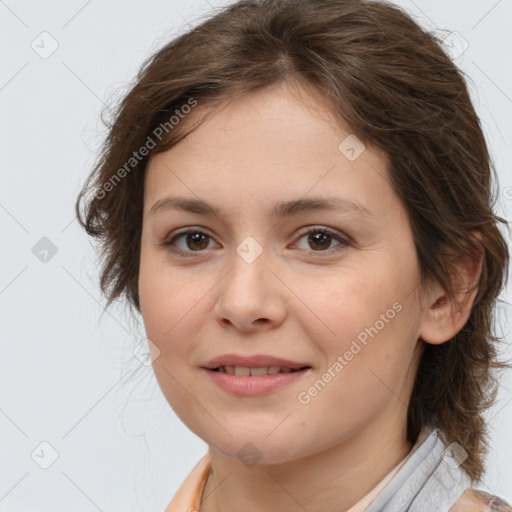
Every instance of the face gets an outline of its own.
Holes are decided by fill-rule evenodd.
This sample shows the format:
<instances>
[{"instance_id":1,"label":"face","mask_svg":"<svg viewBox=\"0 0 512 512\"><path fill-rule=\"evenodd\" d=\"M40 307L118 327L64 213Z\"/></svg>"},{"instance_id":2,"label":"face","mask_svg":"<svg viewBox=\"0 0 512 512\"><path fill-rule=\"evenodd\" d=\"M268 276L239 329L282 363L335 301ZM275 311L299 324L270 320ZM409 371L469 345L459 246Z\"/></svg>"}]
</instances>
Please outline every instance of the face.
<instances>
[{"instance_id":1,"label":"face","mask_svg":"<svg viewBox=\"0 0 512 512\"><path fill-rule=\"evenodd\" d=\"M161 389L174 411L195 434L226 456L234 457L249 441L259 449L262 463L281 463L317 453L344 442L360 432L382 429L382 425L405 428L407 405L419 359L418 340L422 315L419 296L419 269L408 216L389 182L385 155L373 148L359 146L349 130L334 121L318 96L309 91L306 103L285 86L257 92L226 104L212 113L197 130L171 149L150 158L146 173L139 281L141 311L147 336L156 347L153 367ZM286 384L246 395L219 385L217 380L234 378L204 368L211 359L227 354L274 356L309 368L295 375L281 374ZM207 203L215 213L203 208L160 202L172 196ZM328 200L336 196L339 202L326 207L303 200ZM238 376L238 380L258 379L279 380L274 377ZM300 201L295 207L283 208L281 203Z\"/></svg>"}]
</instances>

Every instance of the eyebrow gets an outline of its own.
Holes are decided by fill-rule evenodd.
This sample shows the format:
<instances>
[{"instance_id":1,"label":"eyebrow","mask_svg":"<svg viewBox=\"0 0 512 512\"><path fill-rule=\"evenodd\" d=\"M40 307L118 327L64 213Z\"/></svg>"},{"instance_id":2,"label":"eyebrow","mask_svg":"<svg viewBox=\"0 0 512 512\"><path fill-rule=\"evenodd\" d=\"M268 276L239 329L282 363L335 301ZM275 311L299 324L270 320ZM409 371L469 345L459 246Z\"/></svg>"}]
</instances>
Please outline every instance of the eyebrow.
<instances>
[{"instance_id":1,"label":"eyebrow","mask_svg":"<svg viewBox=\"0 0 512 512\"><path fill-rule=\"evenodd\" d=\"M344 212L357 214L362 217L376 217L373 213L358 201L342 197L333 196L331 197L319 197L303 198L287 201L280 201L273 204L272 216L279 219L287 217L307 211L328 210L338 210ZM199 199L176 196L169 196L156 201L149 210L149 215L152 215L159 211L174 210L181 210L199 214L213 215L221 217L222 213L218 208Z\"/></svg>"}]
</instances>

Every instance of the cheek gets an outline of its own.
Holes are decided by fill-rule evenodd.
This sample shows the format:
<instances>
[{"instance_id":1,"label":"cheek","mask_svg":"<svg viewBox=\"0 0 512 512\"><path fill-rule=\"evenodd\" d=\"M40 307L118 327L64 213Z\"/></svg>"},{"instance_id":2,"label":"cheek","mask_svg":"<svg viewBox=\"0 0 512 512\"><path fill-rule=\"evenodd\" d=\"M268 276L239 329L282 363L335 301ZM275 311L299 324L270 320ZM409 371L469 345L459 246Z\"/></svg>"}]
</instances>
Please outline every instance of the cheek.
<instances>
[{"instance_id":1,"label":"cheek","mask_svg":"<svg viewBox=\"0 0 512 512\"><path fill-rule=\"evenodd\" d=\"M414 336L408 322L404 320L405 309L398 311L392 308L382 310L388 323L374 315L366 316L369 310L352 306L331 320L337 335L320 341L320 347L325 357L325 364L303 390L307 394L301 396L301 403L309 402L304 411L316 411L306 416L330 418L323 428L326 436L336 436L338 432L355 432L363 425L382 414L388 407L402 409L402 403L406 403L407 399L404 395L404 385L411 361L414 348Z\"/></svg>"},{"instance_id":2,"label":"cheek","mask_svg":"<svg viewBox=\"0 0 512 512\"><path fill-rule=\"evenodd\" d=\"M197 326L196 318L199 313L196 309L200 303L197 289L183 278L183 273L168 271L157 258L146 257L142 253L139 277L139 292L142 314L146 335L159 349L159 355L153 361L153 371L165 398L176 414L193 430L193 425L189 423L190 419L202 414L202 407L195 408L195 403L185 390L192 389L191 374L189 366L190 354L194 348L195 330Z\"/></svg>"},{"instance_id":3,"label":"cheek","mask_svg":"<svg viewBox=\"0 0 512 512\"><path fill-rule=\"evenodd\" d=\"M341 272L336 273L332 278L321 283L305 282L301 295L305 297L304 302L316 316L315 325L322 325L326 335L328 345L331 349L346 350L346 344L350 345L350 340L356 337L379 319L379 315L386 312L400 294L392 288L396 285L388 280L385 272L380 273L360 266L360 268L346 268Z\"/></svg>"},{"instance_id":4,"label":"cheek","mask_svg":"<svg viewBox=\"0 0 512 512\"><path fill-rule=\"evenodd\" d=\"M343 385L349 388L363 385L371 387L378 380L377 376L394 381L401 379L407 369L407 359L412 353L415 343L414 321L417 316L414 300L414 295L409 292L415 276L402 273L402 279L397 278L396 269L390 265L384 269L374 265L343 272L336 281L331 281L320 288L309 290L307 303L316 314L316 322L302 325L309 331L311 339L315 340L325 357L326 370L342 357L343 370L339 372L334 371L337 377L343 373L348 381Z\"/></svg>"},{"instance_id":5,"label":"cheek","mask_svg":"<svg viewBox=\"0 0 512 512\"><path fill-rule=\"evenodd\" d=\"M182 329L182 325L194 314L194 308L200 301L200 291L190 280L185 278L185 274L177 270L172 272L160 258L149 250L142 249L139 276L139 294L142 314L145 327L149 338L153 336L161 342L161 350L165 350L170 341L175 337L175 333Z\"/></svg>"}]
</instances>

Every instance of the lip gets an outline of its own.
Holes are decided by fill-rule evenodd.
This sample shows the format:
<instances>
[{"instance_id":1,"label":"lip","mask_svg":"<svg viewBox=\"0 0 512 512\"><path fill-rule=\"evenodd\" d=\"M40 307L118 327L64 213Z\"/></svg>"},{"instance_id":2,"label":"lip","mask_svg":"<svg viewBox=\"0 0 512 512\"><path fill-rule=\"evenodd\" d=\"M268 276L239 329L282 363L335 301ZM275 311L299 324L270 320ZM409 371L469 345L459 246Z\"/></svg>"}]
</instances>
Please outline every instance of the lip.
<instances>
[{"instance_id":1,"label":"lip","mask_svg":"<svg viewBox=\"0 0 512 512\"><path fill-rule=\"evenodd\" d=\"M272 375L256 376L242 376L232 375L206 368L202 368L210 377L216 385L228 392L238 396L255 396L267 394L277 390L299 379L312 370L310 367L287 373L280 373Z\"/></svg>"},{"instance_id":2,"label":"lip","mask_svg":"<svg viewBox=\"0 0 512 512\"><path fill-rule=\"evenodd\" d=\"M202 366L205 368L211 370L215 369L221 366L241 366L251 368L272 367L288 367L297 370L309 366L307 363L300 363L273 356L260 354L246 356L235 354L225 354L212 359ZM258 377L252 377L253 379Z\"/></svg>"}]
</instances>

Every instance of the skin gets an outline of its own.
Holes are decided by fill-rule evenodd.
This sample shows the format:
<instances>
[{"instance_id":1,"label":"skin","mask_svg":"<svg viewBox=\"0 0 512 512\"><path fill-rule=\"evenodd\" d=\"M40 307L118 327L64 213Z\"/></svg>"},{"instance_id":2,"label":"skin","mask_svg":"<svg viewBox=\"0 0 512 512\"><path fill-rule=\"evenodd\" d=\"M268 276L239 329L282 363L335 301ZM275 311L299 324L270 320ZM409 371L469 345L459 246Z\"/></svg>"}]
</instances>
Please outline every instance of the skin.
<instances>
[{"instance_id":1,"label":"skin","mask_svg":"<svg viewBox=\"0 0 512 512\"><path fill-rule=\"evenodd\" d=\"M452 308L439 285L423 286L407 213L389 182L386 155L369 145L357 159L351 162L337 147L351 132L330 116L328 108L314 90L295 91L284 85L252 93L215 109L198 129L174 147L150 158L146 173L139 281L141 311L147 335L160 351L153 364L156 377L169 404L184 423L208 445L213 469L204 491L201 512L225 511L346 510L355 504L412 450L406 439L407 406L424 343L443 343L457 333L468 319L475 292L457 309ZM213 357L230 352L242 354L268 354L311 365L309 375L265 396L238 397L218 388L201 366ZM374 214L366 218L339 210L306 211L278 220L271 216L273 202L314 196L329 197L336 193L361 203ZM304 406L296 396L317 381L367 326L373 326L397 301L402 308L323 389ZM157 200L172 194L201 199L221 209L221 216L167 209L150 215L149 210ZM183 257L161 243L172 238L178 229L189 227L208 236L203 242L181 236L173 246L189 254ZM249 235L259 243L263 252L249 264L235 250ZM327 227L350 242L344 246L333 237L315 242L305 233L314 226ZM246 466L236 453L250 441L262 455L257 465ZM462 274L471 285L478 276L468 271Z\"/></svg>"}]
</instances>

